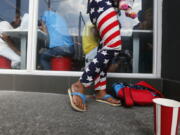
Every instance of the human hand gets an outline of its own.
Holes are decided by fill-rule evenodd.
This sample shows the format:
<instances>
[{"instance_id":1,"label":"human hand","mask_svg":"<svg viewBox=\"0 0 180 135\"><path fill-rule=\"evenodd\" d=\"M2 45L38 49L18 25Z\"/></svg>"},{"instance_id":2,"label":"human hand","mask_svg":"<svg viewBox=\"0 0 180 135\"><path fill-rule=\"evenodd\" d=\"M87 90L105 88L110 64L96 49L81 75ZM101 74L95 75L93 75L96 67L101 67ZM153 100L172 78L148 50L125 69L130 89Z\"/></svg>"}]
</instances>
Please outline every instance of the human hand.
<instances>
[{"instance_id":1,"label":"human hand","mask_svg":"<svg viewBox=\"0 0 180 135\"><path fill-rule=\"evenodd\" d=\"M130 10L127 10L125 13L127 17L129 17L133 19L135 19L137 17L137 13L134 12Z\"/></svg>"},{"instance_id":2,"label":"human hand","mask_svg":"<svg viewBox=\"0 0 180 135\"><path fill-rule=\"evenodd\" d=\"M43 27L44 26L39 26L39 28L42 32L44 30Z\"/></svg>"},{"instance_id":3,"label":"human hand","mask_svg":"<svg viewBox=\"0 0 180 135\"><path fill-rule=\"evenodd\" d=\"M3 33L2 33L0 37L2 37L0 38L6 42L7 42L11 39L10 38L7 34Z\"/></svg>"},{"instance_id":4,"label":"human hand","mask_svg":"<svg viewBox=\"0 0 180 135\"><path fill-rule=\"evenodd\" d=\"M130 8L128 4L123 0L121 0L119 4L119 9L122 10L128 10Z\"/></svg>"}]
</instances>

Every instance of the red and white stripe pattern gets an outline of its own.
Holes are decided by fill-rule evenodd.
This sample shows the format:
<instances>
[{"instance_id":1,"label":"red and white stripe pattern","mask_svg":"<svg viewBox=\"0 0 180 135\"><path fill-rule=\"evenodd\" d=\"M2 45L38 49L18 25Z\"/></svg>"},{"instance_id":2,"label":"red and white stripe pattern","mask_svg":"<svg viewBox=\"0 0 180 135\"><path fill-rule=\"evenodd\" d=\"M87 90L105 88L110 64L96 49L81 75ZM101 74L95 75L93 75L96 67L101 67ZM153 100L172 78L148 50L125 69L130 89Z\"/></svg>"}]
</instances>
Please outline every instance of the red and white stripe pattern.
<instances>
[{"instance_id":1,"label":"red and white stripe pattern","mask_svg":"<svg viewBox=\"0 0 180 135\"><path fill-rule=\"evenodd\" d=\"M180 118L180 111L179 107L171 107L163 106L158 104L154 104L154 127L155 135L178 135L178 126L179 124L178 125Z\"/></svg>"},{"instance_id":2,"label":"red and white stripe pattern","mask_svg":"<svg viewBox=\"0 0 180 135\"><path fill-rule=\"evenodd\" d=\"M106 90L106 88L107 80L106 82L107 77L106 76L102 77L99 75L97 75L99 76L95 78L94 85L94 89L97 90Z\"/></svg>"},{"instance_id":3,"label":"red and white stripe pattern","mask_svg":"<svg viewBox=\"0 0 180 135\"><path fill-rule=\"evenodd\" d=\"M102 37L102 42L104 46L105 50L106 49L121 50L121 45L122 43L121 38L120 27L118 18L117 13L114 9L115 8L110 8L106 10L98 17L97 22L97 27L100 33L101 39Z\"/></svg>"}]
</instances>

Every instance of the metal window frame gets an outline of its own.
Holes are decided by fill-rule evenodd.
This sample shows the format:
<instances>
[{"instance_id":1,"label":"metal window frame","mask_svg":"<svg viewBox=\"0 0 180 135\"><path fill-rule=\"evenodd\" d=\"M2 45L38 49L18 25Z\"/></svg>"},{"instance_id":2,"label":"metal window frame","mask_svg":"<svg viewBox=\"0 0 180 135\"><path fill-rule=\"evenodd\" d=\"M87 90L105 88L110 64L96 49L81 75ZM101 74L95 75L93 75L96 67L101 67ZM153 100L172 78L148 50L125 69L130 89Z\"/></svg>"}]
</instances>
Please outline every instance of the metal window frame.
<instances>
[{"instance_id":1,"label":"metal window frame","mask_svg":"<svg viewBox=\"0 0 180 135\"><path fill-rule=\"evenodd\" d=\"M5 74L32 75L51 76L64 76L79 77L82 73L83 72L69 71L41 71L36 69L36 59L37 39L37 30L38 14L38 10L39 0L29 0L29 21L28 36L27 55L27 69L23 70L12 70L2 69L0 70L0 74ZM108 73L108 77L113 78L161 78L161 59L162 39L162 8L163 0L154 0L154 18L153 27L154 25L153 32L153 46L154 44L153 51L153 73L148 74L140 73Z\"/></svg>"}]
</instances>

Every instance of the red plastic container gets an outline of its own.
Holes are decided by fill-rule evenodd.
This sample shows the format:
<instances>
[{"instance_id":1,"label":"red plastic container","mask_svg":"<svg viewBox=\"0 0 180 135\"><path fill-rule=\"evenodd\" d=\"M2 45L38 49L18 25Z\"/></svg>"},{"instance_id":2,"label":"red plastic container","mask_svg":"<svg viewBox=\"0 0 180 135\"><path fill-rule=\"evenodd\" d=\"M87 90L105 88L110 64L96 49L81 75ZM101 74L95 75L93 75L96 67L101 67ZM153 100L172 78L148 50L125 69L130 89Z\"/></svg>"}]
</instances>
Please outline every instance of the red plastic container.
<instances>
[{"instance_id":1,"label":"red plastic container","mask_svg":"<svg viewBox=\"0 0 180 135\"><path fill-rule=\"evenodd\" d=\"M51 70L64 71L70 71L72 67L72 59L69 57L53 57L51 60Z\"/></svg>"},{"instance_id":2,"label":"red plastic container","mask_svg":"<svg viewBox=\"0 0 180 135\"><path fill-rule=\"evenodd\" d=\"M11 69L11 61L8 59L2 56L0 56L0 68L3 69Z\"/></svg>"}]
</instances>

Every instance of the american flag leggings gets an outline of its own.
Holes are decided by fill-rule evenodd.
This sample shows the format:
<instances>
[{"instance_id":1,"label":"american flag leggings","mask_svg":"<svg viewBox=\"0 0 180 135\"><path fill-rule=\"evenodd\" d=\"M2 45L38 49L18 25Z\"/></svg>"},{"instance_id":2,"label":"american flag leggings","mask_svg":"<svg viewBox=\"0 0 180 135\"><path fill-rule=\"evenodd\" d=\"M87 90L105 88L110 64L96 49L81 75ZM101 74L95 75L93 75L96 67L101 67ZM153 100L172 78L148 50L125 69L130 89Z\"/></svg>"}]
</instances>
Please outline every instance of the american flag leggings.
<instances>
[{"instance_id":1,"label":"american flag leggings","mask_svg":"<svg viewBox=\"0 0 180 135\"><path fill-rule=\"evenodd\" d=\"M107 72L108 66L111 62L112 59L117 55L118 55L121 49L121 44L120 27L118 19L117 14L113 7L110 7L101 14L97 19L96 25L99 32L102 40L103 46L97 53L97 54L91 63L87 66L82 75L80 78L80 82L84 85L83 86L87 88L88 87L94 82L94 89L97 90L106 90L106 86L107 80L106 82L107 76Z\"/></svg>"}]
</instances>

